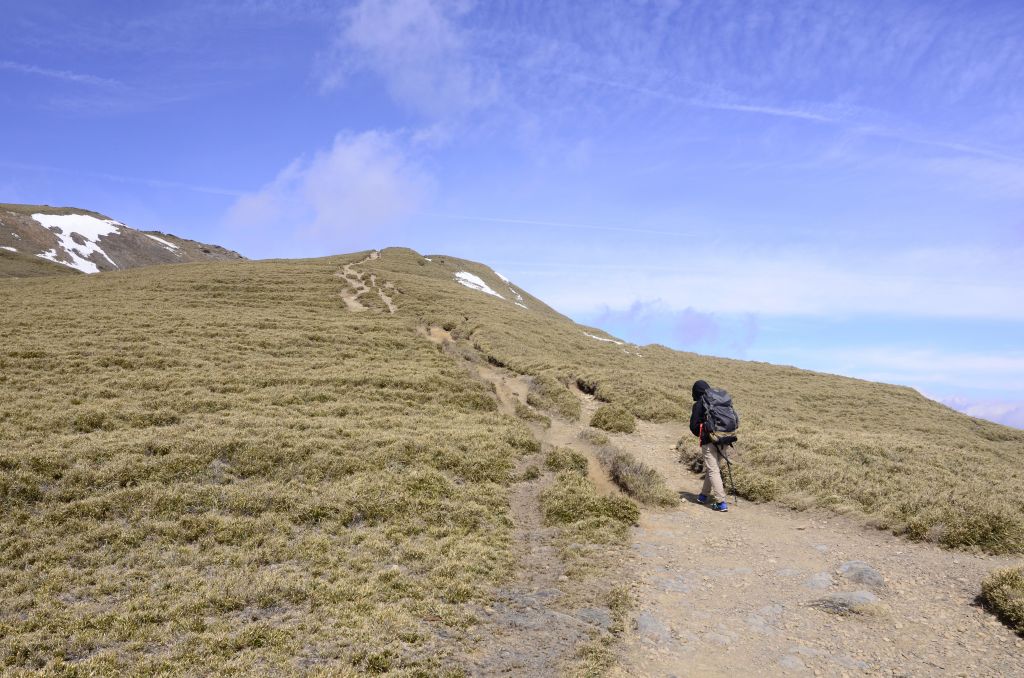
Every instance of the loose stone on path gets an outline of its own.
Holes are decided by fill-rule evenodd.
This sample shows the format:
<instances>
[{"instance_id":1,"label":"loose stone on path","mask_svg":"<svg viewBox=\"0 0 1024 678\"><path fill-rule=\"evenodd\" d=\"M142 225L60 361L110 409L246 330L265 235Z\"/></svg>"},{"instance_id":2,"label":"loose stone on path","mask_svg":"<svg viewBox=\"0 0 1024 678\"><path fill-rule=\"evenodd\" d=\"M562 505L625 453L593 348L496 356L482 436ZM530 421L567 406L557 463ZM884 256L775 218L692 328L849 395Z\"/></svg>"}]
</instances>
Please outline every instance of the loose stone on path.
<instances>
[{"instance_id":1,"label":"loose stone on path","mask_svg":"<svg viewBox=\"0 0 1024 678\"><path fill-rule=\"evenodd\" d=\"M882 575L874 568L864 561L855 560L844 562L838 569L838 573L842 575L849 581L875 588L880 588L885 586L885 581Z\"/></svg>"}]
</instances>

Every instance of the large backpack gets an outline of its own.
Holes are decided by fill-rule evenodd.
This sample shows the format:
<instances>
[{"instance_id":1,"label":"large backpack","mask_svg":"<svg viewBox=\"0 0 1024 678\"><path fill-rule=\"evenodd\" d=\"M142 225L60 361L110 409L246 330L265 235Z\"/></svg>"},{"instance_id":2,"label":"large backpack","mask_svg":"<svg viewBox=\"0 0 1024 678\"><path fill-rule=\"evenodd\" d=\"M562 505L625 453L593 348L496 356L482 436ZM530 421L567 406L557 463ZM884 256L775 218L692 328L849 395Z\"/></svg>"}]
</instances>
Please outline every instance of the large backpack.
<instances>
[{"instance_id":1,"label":"large backpack","mask_svg":"<svg viewBox=\"0 0 1024 678\"><path fill-rule=\"evenodd\" d=\"M705 414L704 427L705 431L716 434L724 434L733 433L739 428L739 418L733 406L731 396L724 390L712 388L708 388L701 397Z\"/></svg>"}]
</instances>

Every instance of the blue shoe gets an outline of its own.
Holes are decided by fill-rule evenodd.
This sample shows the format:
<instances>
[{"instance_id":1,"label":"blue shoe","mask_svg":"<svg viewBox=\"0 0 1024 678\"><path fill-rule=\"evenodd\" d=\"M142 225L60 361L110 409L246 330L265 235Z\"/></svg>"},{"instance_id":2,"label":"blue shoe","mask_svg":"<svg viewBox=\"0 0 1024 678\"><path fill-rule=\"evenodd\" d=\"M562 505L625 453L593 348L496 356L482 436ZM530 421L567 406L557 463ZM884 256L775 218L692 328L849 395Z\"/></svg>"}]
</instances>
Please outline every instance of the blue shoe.
<instances>
[{"instance_id":1,"label":"blue shoe","mask_svg":"<svg viewBox=\"0 0 1024 678\"><path fill-rule=\"evenodd\" d=\"M699 494L696 499L697 503L702 504L707 504L708 501L708 497L704 494Z\"/></svg>"},{"instance_id":2,"label":"blue shoe","mask_svg":"<svg viewBox=\"0 0 1024 678\"><path fill-rule=\"evenodd\" d=\"M727 502L723 501L721 502L712 504L711 507L713 510L721 512L728 512L728 507Z\"/></svg>"}]
</instances>

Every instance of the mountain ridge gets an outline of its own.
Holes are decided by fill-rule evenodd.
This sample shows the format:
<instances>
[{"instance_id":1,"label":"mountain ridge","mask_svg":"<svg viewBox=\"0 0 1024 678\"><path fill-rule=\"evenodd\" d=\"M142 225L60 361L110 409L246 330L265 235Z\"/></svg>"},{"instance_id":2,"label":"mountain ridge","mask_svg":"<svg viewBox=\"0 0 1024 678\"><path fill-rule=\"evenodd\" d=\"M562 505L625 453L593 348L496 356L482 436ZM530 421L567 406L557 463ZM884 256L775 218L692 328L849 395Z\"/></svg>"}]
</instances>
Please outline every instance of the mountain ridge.
<instances>
[{"instance_id":1,"label":"mountain ridge","mask_svg":"<svg viewBox=\"0 0 1024 678\"><path fill-rule=\"evenodd\" d=\"M0 276L19 277L60 273L43 262L51 262L62 266L73 272L92 273L162 264L245 259L241 255L218 245L210 245L159 231L143 231L132 228L101 213L80 208L43 205L0 203ZM38 266L32 266L33 258L39 262Z\"/></svg>"}]
</instances>

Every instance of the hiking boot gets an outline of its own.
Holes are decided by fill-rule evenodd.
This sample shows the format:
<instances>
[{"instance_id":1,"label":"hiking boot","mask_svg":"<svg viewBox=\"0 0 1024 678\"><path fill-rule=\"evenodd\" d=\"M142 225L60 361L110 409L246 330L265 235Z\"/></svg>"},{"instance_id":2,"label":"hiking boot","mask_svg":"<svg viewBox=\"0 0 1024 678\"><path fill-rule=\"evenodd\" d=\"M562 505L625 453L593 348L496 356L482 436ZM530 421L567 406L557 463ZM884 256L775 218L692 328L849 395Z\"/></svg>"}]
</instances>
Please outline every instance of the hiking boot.
<instances>
[{"instance_id":1,"label":"hiking boot","mask_svg":"<svg viewBox=\"0 0 1024 678\"><path fill-rule=\"evenodd\" d=\"M696 499L697 503L702 504L707 504L708 501L708 497L704 494L699 494Z\"/></svg>"},{"instance_id":2,"label":"hiking boot","mask_svg":"<svg viewBox=\"0 0 1024 678\"><path fill-rule=\"evenodd\" d=\"M728 512L728 507L727 502L723 501L722 502L714 503L710 506L713 510L721 512Z\"/></svg>"}]
</instances>

